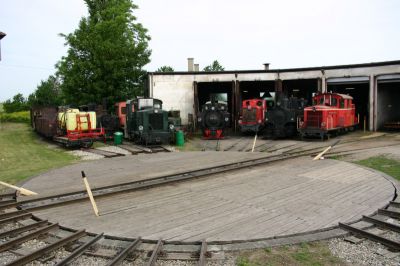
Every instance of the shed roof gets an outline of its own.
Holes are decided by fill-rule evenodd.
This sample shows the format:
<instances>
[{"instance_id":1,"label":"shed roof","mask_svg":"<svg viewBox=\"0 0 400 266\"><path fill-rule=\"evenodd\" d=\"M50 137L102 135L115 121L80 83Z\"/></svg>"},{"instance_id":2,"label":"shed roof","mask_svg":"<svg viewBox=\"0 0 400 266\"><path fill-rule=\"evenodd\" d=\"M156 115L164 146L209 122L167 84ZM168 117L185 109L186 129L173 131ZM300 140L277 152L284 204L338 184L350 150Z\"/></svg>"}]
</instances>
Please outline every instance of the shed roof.
<instances>
[{"instance_id":1,"label":"shed roof","mask_svg":"<svg viewBox=\"0 0 400 266\"><path fill-rule=\"evenodd\" d=\"M358 68L367 67L374 67L392 65L400 65L400 60L395 60L391 61L387 61L366 63L356 64L338 65L328 66L310 67L298 68L278 69L260 70L261 69L255 70L239 70L217 71L211 72L203 71L199 71L193 72L194 71L187 72L189 71L165 72L148 72L148 74L157 75L202 75L217 74L215 75L222 74L234 74L257 73L275 73L286 72L309 71L323 70L342 69Z\"/></svg>"}]
</instances>

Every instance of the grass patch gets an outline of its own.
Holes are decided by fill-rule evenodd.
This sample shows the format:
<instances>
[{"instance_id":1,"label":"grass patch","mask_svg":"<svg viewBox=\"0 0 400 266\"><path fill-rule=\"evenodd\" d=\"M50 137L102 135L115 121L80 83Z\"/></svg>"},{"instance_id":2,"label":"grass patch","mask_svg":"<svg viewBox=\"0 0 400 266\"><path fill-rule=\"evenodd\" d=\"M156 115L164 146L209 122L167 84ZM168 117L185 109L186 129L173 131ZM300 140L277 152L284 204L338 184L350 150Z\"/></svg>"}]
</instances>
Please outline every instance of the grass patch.
<instances>
[{"instance_id":1,"label":"grass patch","mask_svg":"<svg viewBox=\"0 0 400 266\"><path fill-rule=\"evenodd\" d=\"M390 159L384 156L375 156L377 157L373 157L355 162L355 163L380 171L389 175L398 180L400 180L400 162L396 160Z\"/></svg>"},{"instance_id":2,"label":"grass patch","mask_svg":"<svg viewBox=\"0 0 400 266\"><path fill-rule=\"evenodd\" d=\"M347 265L338 258L332 255L326 243L327 242L314 242L312 243L304 243L300 245L292 245L281 247L277 247L254 251L246 251L241 253L237 260L236 265L241 266L278 265L310 265L314 266L325 265Z\"/></svg>"},{"instance_id":3,"label":"grass patch","mask_svg":"<svg viewBox=\"0 0 400 266\"><path fill-rule=\"evenodd\" d=\"M15 123L1 123L0 128L0 180L9 183L15 184L31 176L33 176L51 169L67 165L77 161L75 157L56 147L50 147L46 142L40 141L38 137L27 124Z\"/></svg>"},{"instance_id":4,"label":"grass patch","mask_svg":"<svg viewBox=\"0 0 400 266\"><path fill-rule=\"evenodd\" d=\"M22 112L6 113L0 112L0 122L4 123L5 122L9 122L26 123L30 123L30 112L28 111L20 111Z\"/></svg>"}]
</instances>

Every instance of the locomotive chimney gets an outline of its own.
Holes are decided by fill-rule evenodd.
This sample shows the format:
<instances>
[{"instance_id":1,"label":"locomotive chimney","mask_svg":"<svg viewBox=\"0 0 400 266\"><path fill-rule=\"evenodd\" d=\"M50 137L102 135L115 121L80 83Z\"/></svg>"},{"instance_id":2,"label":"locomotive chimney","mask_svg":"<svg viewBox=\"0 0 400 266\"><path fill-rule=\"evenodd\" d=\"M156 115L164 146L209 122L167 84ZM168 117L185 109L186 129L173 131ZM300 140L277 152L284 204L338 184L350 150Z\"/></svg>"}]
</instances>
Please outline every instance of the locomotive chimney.
<instances>
[{"instance_id":1,"label":"locomotive chimney","mask_svg":"<svg viewBox=\"0 0 400 266\"><path fill-rule=\"evenodd\" d=\"M199 72L199 64L194 64L194 70L195 72Z\"/></svg>"},{"instance_id":2,"label":"locomotive chimney","mask_svg":"<svg viewBox=\"0 0 400 266\"><path fill-rule=\"evenodd\" d=\"M270 63L265 63L263 64L264 66L264 70L269 70Z\"/></svg>"},{"instance_id":3,"label":"locomotive chimney","mask_svg":"<svg viewBox=\"0 0 400 266\"><path fill-rule=\"evenodd\" d=\"M193 72L194 70L194 58L190 58L186 59L188 60L188 72Z\"/></svg>"}]
</instances>

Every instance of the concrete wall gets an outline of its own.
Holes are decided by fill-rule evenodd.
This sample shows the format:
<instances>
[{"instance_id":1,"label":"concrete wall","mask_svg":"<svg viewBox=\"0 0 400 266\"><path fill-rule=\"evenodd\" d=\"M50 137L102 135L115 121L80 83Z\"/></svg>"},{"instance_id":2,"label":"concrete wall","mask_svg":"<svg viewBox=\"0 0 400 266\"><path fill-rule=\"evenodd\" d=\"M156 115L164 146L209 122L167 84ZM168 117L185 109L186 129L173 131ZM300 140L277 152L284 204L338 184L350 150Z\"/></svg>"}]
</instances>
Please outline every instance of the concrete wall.
<instances>
[{"instance_id":1,"label":"concrete wall","mask_svg":"<svg viewBox=\"0 0 400 266\"><path fill-rule=\"evenodd\" d=\"M321 90L325 93L327 85L327 79L334 78L369 77L370 81L369 93L370 97L370 130L377 130L377 108L378 110L376 76L384 74L391 74L400 73L400 63L387 63L383 62L374 67L369 64L353 66L324 67L308 69L297 69L254 71L232 71L213 73L195 72L185 73L181 72L160 74L154 73L149 73L149 96L163 100L165 110L180 110L183 125L187 123L187 117L188 113L194 114L194 95L193 84L195 81L200 82L220 82L243 81L258 81L262 80L269 81L273 81L277 79L285 80L308 79L321 79Z\"/></svg>"}]
</instances>

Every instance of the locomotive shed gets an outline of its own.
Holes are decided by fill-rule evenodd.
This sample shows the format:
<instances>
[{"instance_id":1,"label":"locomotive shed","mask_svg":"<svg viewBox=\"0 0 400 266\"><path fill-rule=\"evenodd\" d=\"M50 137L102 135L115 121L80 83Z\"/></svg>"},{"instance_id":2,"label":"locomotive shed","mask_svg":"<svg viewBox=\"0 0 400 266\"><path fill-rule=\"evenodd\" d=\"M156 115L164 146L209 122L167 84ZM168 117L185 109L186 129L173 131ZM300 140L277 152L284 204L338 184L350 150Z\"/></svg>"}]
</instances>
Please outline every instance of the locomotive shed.
<instances>
[{"instance_id":1,"label":"locomotive shed","mask_svg":"<svg viewBox=\"0 0 400 266\"><path fill-rule=\"evenodd\" d=\"M349 163L333 160L312 161L309 157L300 157L286 161L219 174L183 182L96 199L100 212L100 217L95 216L88 201L81 202L33 212L36 216L68 227L123 237L135 237L140 236L145 239L158 240L197 241L203 239L215 241L249 240L300 233L337 226L339 221L347 223L359 219L363 215L370 215L393 199L395 192L393 184L382 174ZM85 170L92 188L135 180L144 180L152 177L238 161L263 157L265 154L257 153L224 152L222 157L221 152L182 152L177 153L129 156L89 162L77 164L48 172L31 179L23 186L40 193L40 197L80 190L84 187L80 178L80 171Z\"/></svg>"}]
</instances>

